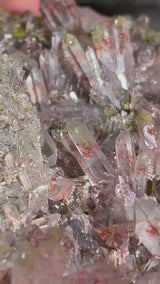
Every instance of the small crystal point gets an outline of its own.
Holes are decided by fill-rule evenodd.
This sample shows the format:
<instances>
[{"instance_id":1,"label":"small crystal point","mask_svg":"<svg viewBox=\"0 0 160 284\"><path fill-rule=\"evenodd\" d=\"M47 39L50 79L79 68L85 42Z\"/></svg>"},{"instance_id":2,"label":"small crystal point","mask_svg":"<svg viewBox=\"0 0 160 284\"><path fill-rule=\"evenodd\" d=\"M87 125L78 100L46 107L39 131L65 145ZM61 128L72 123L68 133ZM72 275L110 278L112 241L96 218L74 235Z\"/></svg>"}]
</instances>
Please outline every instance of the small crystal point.
<instances>
[{"instance_id":1,"label":"small crystal point","mask_svg":"<svg viewBox=\"0 0 160 284\"><path fill-rule=\"evenodd\" d=\"M127 21L124 17L120 16L115 19L115 22L113 26L113 30L115 41L116 54L117 64L117 75L121 83L123 89L127 89L126 90L130 87L131 83L132 72L133 64L133 57L132 46L130 40L129 30L128 26Z\"/></svg>"},{"instance_id":2,"label":"small crystal point","mask_svg":"<svg viewBox=\"0 0 160 284\"><path fill-rule=\"evenodd\" d=\"M152 163L148 156L146 152L141 152L137 157L135 165L135 169L136 185L136 192L138 197L140 197L144 195L146 193L147 179L148 174L153 174L152 169Z\"/></svg>"},{"instance_id":3,"label":"small crystal point","mask_svg":"<svg viewBox=\"0 0 160 284\"><path fill-rule=\"evenodd\" d=\"M76 44L76 40L77 41L75 36L71 34L67 33L64 35L64 39L63 39L65 44L68 45Z\"/></svg>"},{"instance_id":4,"label":"small crystal point","mask_svg":"<svg viewBox=\"0 0 160 284\"><path fill-rule=\"evenodd\" d=\"M105 156L99 147L97 143L85 125L80 122L76 121L68 121L66 125L65 129L62 135L62 139L63 143L68 150L72 153L80 165L82 169L86 175L93 186L96 185L106 184L111 182L113 180L112 175L112 171Z\"/></svg>"},{"instance_id":5,"label":"small crystal point","mask_svg":"<svg viewBox=\"0 0 160 284\"><path fill-rule=\"evenodd\" d=\"M79 30L81 25L80 23L80 19L78 14L77 7L74 1L75 0L58 0L60 1L55 0L51 0L45 1L47 0L41 0L40 3L40 10L42 13L46 18L47 19L50 30L53 31L58 27L62 27L67 30L73 32Z\"/></svg>"},{"instance_id":6,"label":"small crystal point","mask_svg":"<svg viewBox=\"0 0 160 284\"><path fill-rule=\"evenodd\" d=\"M92 86L96 93L96 95L99 94L99 98L101 98L101 102L105 105L106 104L108 99L109 99L112 104L118 109L122 108L121 107L119 101L115 98L114 93L110 84L106 81L104 81L101 75L102 73L102 71L97 59L96 55L94 51L90 46L86 52L86 56L93 72L93 78L95 77L94 85L93 83L91 83L92 85ZM90 79L90 83L91 82L93 82L93 80Z\"/></svg>"},{"instance_id":7,"label":"small crystal point","mask_svg":"<svg viewBox=\"0 0 160 284\"><path fill-rule=\"evenodd\" d=\"M56 90L58 88L57 83L59 75L60 75L59 68L58 60L56 52L55 52L52 50L45 50L40 54L39 63L40 61L40 66L44 79L44 81L49 95L52 90Z\"/></svg>"},{"instance_id":8,"label":"small crystal point","mask_svg":"<svg viewBox=\"0 0 160 284\"><path fill-rule=\"evenodd\" d=\"M27 79L26 82L27 88L28 86L28 91L31 92L31 98L33 103L37 103L41 106L44 105L48 105L50 102L47 92L44 80L41 70L35 67L31 70L31 73Z\"/></svg>"},{"instance_id":9,"label":"small crystal point","mask_svg":"<svg viewBox=\"0 0 160 284\"><path fill-rule=\"evenodd\" d=\"M73 188L73 184L72 181L66 178L59 176L55 181L52 177L48 189L49 198L55 201L57 201L61 200L65 198L69 195Z\"/></svg>"},{"instance_id":10,"label":"small crystal point","mask_svg":"<svg viewBox=\"0 0 160 284\"><path fill-rule=\"evenodd\" d=\"M91 89L93 94L93 100L94 100L101 105L105 105L110 100L116 108L120 109L120 105L119 101L115 98L113 91L110 84L108 82L104 82L104 81L101 75L101 69L97 60L96 55L93 49L90 46L88 49L85 53L80 43L77 38L73 35L69 34L64 35L63 46L64 52L66 56L66 57L72 66L77 76L81 76L85 74L86 78L87 78Z\"/></svg>"},{"instance_id":11,"label":"small crystal point","mask_svg":"<svg viewBox=\"0 0 160 284\"><path fill-rule=\"evenodd\" d=\"M101 64L102 64L103 70L105 73L110 72L116 72L116 59L114 51L114 43L111 31L112 26L110 24L110 29L104 24L97 24L92 32L92 37L96 52L98 58Z\"/></svg>"},{"instance_id":12,"label":"small crystal point","mask_svg":"<svg viewBox=\"0 0 160 284\"><path fill-rule=\"evenodd\" d=\"M135 159L136 159L134 146L133 141L133 139L129 132L125 130L122 130L116 140L115 149L116 147L116 156L118 169L119 173L124 179L127 182L131 181L134 182L134 171Z\"/></svg>"},{"instance_id":13,"label":"small crystal point","mask_svg":"<svg viewBox=\"0 0 160 284\"><path fill-rule=\"evenodd\" d=\"M139 145L141 150L152 149L156 149L157 147L157 141L158 139L157 132L154 121L150 114L150 113L146 112L148 111L142 110L138 115L136 119L137 127L138 125L139 139Z\"/></svg>"},{"instance_id":14,"label":"small crystal point","mask_svg":"<svg viewBox=\"0 0 160 284\"><path fill-rule=\"evenodd\" d=\"M135 215L134 219L135 225L135 233L139 239L145 246L150 252L151 254L159 257L160 255L160 221L159 223L160 217L160 208L152 198L137 198L135 202Z\"/></svg>"}]
</instances>

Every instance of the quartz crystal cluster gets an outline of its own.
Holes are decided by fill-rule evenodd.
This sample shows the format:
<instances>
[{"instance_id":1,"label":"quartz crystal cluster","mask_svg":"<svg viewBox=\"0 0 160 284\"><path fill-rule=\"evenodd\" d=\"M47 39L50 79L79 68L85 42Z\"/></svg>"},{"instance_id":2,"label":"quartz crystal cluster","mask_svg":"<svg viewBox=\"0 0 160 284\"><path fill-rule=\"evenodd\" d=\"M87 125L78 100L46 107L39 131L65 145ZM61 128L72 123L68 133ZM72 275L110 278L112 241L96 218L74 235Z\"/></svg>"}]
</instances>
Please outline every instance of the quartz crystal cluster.
<instances>
[{"instance_id":1,"label":"quartz crystal cluster","mask_svg":"<svg viewBox=\"0 0 160 284\"><path fill-rule=\"evenodd\" d=\"M159 283L160 271L160 101L160 34L150 29L147 16L141 16L136 20L128 16L110 18L100 15L88 8L77 7L73 0L41 0L40 7L42 18L36 18L30 11L14 16L0 10L0 190L0 283L21 284L67 283L82 284L132 283L143 284Z\"/></svg>"}]
</instances>

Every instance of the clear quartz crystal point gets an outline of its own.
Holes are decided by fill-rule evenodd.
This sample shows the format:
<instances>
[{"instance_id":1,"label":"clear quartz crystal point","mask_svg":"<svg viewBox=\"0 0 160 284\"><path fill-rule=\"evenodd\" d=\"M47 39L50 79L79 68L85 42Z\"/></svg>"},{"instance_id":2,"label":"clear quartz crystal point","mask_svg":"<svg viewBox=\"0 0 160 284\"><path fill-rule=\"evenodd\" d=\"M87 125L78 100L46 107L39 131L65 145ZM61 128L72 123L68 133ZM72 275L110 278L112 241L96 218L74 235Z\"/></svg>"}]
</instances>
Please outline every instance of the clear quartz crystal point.
<instances>
[{"instance_id":1,"label":"clear quartz crystal point","mask_svg":"<svg viewBox=\"0 0 160 284\"><path fill-rule=\"evenodd\" d=\"M29 93L31 93L31 96L32 102L41 105L48 105L50 102L47 92L44 80L42 73L43 72L39 69L34 67L31 71L30 75L27 77L26 81L26 85L28 89Z\"/></svg>"},{"instance_id":2,"label":"clear quartz crystal point","mask_svg":"<svg viewBox=\"0 0 160 284\"><path fill-rule=\"evenodd\" d=\"M152 172L152 161L148 156L146 152L141 152L137 157L135 165L135 169L136 185L136 192L138 197L139 197L143 196L146 192L147 182L147 178L148 174Z\"/></svg>"},{"instance_id":3,"label":"clear quartz crystal point","mask_svg":"<svg viewBox=\"0 0 160 284\"><path fill-rule=\"evenodd\" d=\"M95 26L92 32L92 38L96 52L96 54L101 66L104 73L105 79L109 82L107 83L114 81L114 87L112 83L111 85L112 90L117 98L120 96L121 89L121 85L117 77L116 72L116 62L115 43L114 38L112 33L112 29L113 21L111 21L106 24L99 24Z\"/></svg>"},{"instance_id":4,"label":"clear quartz crystal point","mask_svg":"<svg viewBox=\"0 0 160 284\"><path fill-rule=\"evenodd\" d=\"M53 31L58 27L62 27L66 30L71 31L76 31L80 29L80 21L79 16L77 11L77 7L74 1L75 0L58 0L60 1L54 0L41 0L40 3L40 9L43 15L44 15L48 22L49 28Z\"/></svg>"},{"instance_id":5,"label":"clear quartz crystal point","mask_svg":"<svg viewBox=\"0 0 160 284\"><path fill-rule=\"evenodd\" d=\"M129 220L133 220L133 213L134 203L136 195L130 188L128 184L124 182L122 178L120 176L119 179L119 183L116 185L115 190L116 195L118 198L118 199L123 201L124 209L125 209L126 219Z\"/></svg>"},{"instance_id":6,"label":"clear quartz crystal point","mask_svg":"<svg viewBox=\"0 0 160 284\"><path fill-rule=\"evenodd\" d=\"M149 251L151 254L160 257L160 208L152 198L137 198L135 202L134 223L135 221L135 233L139 239Z\"/></svg>"},{"instance_id":7,"label":"clear quartz crystal point","mask_svg":"<svg viewBox=\"0 0 160 284\"><path fill-rule=\"evenodd\" d=\"M158 141L157 131L154 122L153 118L151 116L147 111L143 110L138 114L138 115L136 119L137 127L138 125L139 141L139 147L141 151L149 149L152 150L157 148L157 139Z\"/></svg>"},{"instance_id":8,"label":"clear quartz crystal point","mask_svg":"<svg viewBox=\"0 0 160 284\"><path fill-rule=\"evenodd\" d=\"M44 154L48 162L49 166L50 167L51 167L55 166L57 162L58 150L55 142L51 136L45 128L46 127L42 126L43 140L42 150L42 154Z\"/></svg>"},{"instance_id":9,"label":"clear quartz crystal point","mask_svg":"<svg viewBox=\"0 0 160 284\"><path fill-rule=\"evenodd\" d=\"M116 71L116 59L114 51L114 43L113 38L111 33L111 23L110 26L110 30L109 27L105 24L100 24L96 25L92 32L92 37L96 52L98 58L103 68L103 72L108 72L107 71L115 73Z\"/></svg>"},{"instance_id":10,"label":"clear quartz crystal point","mask_svg":"<svg viewBox=\"0 0 160 284\"><path fill-rule=\"evenodd\" d=\"M53 200L53 201L57 201L61 200L65 198L69 195L73 188L73 182L70 180L61 176L60 176L54 180L54 179L52 176L48 190L49 198Z\"/></svg>"},{"instance_id":11,"label":"clear quartz crystal point","mask_svg":"<svg viewBox=\"0 0 160 284\"><path fill-rule=\"evenodd\" d=\"M102 87L104 83L100 73L101 73L101 69L99 63L98 63L96 55L93 49L94 48L88 47L87 51L86 52L86 56L89 63L91 67L94 72L97 79L97 82L100 88L102 88Z\"/></svg>"},{"instance_id":12,"label":"clear quartz crystal point","mask_svg":"<svg viewBox=\"0 0 160 284\"><path fill-rule=\"evenodd\" d=\"M28 207L25 213L24 214L24 221L25 221L29 218L34 218L39 210L44 210L42 211L46 212L48 208L48 192L47 194L48 185L46 184L44 185L42 185L35 189L31 192L30 192L29 196Z\"/></svg>"},{"instance_id":13,"label":"clear quartz crystal point","mask_svg":"<svg viewBox=\"0 0 160 284\"><path fill-rule=\"evenodd\" d=\"M158 148L158 136L154 121L152 117L151 118L151 114L144 110L142 110L138 115L136 119L137 126L138 126L139 141L139 146L140 152L137 157L135 165L136 186L137 194L138 197L142 196L146 193L147 187L147 178L151 179L155 176L160 174L159 156L160 154Z\"/></svg>"},{"instance_id":14,"label":"clear quartz crystal point","mask_svg":"<svg viewBox=\"0 0 160 284\"><path fill-rule=\"evenodd\" d=\"M63 38L65 33L65 31L63 30L56 30L52 33L51 42L51 49L57 54L59 48L61 47Z\"/></svg>"},{"instance_id":15,"label":"clear quartz crystal point","mask_svg":"<svg viewBox=\"0 0 160 284\"><path fill-rule=\"evenodd\" d=\"M92 185L94 186L98 185L102 185L107 188L111 190L110 185L113 181L112 171L105 156L99 147L97 143L85 125L78 121L68 121L65 128L64 132L62 134L62 140L65 147L71 152L78 162Z\"/></svg>"},{"instance_id":16,"label":"clear quartz crystal point","mask_svg":"<svg viewBox=\"0 0 160 284\"><path fill-rule=\"evenodd\" d=\"M64 36L63 41L63 49L67 60L70 61L71 65L73 65L73 68L77 76L81 76L83 72L85 74L86 74L91 86L95 83L92 82L93 78L93 73L88 63L85 53L80 44L78 40L74 35L66 33Z\"/></svg>"},{"instance_id":17,"label":"clear quartz crystal point","mask_svg":"<svg viewBox=\"0 0 160 284\"><path fill-rule=\"evenodd\" d=\"M112 33L112 29L113 21L111 21L106 24L100 24L96 25L92 32L92 37L94 45L96 52L96 54L101 66L104 73L105 80L111 88L112 92L116 98L120 97L121 89L121 85L119 79L117 78L116 71L116 62L115 45L114 38ZM114 80L114 85L109 82L113 82Z\"/></svg>"},{"instance_id":18,"label":"clear quartz crystal point","mask_svg":"<svg viewBox=\"0 0 160 284\"><path fill-rule=\"evenodd\" d=\"M89 82L91 88L92 88L96 98L98 97L98 101L100 104L104 104L108 99L114 104L116 108L120 108L120 104L119 102L114 96L110 85L106 82L105 86L101 75L101 70L94 51L93 49L89 47L85 55L85 53L76 37L73 35L69 34L65 34L63 42L63 49L66 57L72 66L75 72L78 77L82 76L82 74L85 74ZM93 98L94 100L94 95Z\"/></svg>"},{"instance_id":19,"label":"clear quartz crystal point","mask_svg":"<svg viewBox=\"0 0 160 284\"><path fill-rule=\"evenodd\" d=\"M117 164L119 175L123 177L123 178L127 183L130 182L134 183L134 173L135 159L136 159L134 146L133 141L133 139L129 132L125 130L122 130L116 140L115 149L116 147L116 156Z\"/></svg>"},{"instance_id":20,"label":"clear quartz crystal point","mask_svg":"<svg viewBox=\"0 0 160 284\"><path fill-rule=\"evenodd\" d=\"M119 178L119 182L116 186L115 190L117 197L123 200L124 205L127 219L132 220L133 218L133 208L135 197L135 193L133 192L135 188L135 177L134 173L135 161L136 159L134 146L133 141L133 139L129 132L125 130L122 130L116 140L115 146L116 152L116 157L118 170Z\"/></svg>"},{"instance_id":21,"label":"clear quartz crystal point","mask_svg":"<svg viewBox=\"0 0 160 284\"><path fill-rule=\"evenodd\" d=\"M110 101L116 108L120 109L120 105L119 101L115 98L111 85L111 84L106 81L103 80L101 74L102 72L99 63L98 63L96 55L94 51L91 47L88 47L88 50L86 51L86 55L89 63L94 73L94 75L96 79L98 87L100 91L100 93L95 87L95 92L98 93L99 93L99 98L101 95L101 101L104 105L107 101L106 98L108 99L108 97ZM94 89L94 86L93 87Z\"/></svg>"},{"instance_id":22,"label":"clear quartz crystal point","mask_svg":"<svg viewBox=\"0 0 160 284\"><path fill-rule=\"evenodd\" d=\"M147 192L147 182L150 180L151 184L155 177L158 181L159 180L160 174L160 151L158 150L152 151L154 150L147 150L142 152L137 156L137 157L135 165L135 170L136 184L137 192L138 196L143 196L144 193Z\"/></svg>"},{"instance_id":23,"label":"clear quartz crystal point","mask_svg":"<svg viewBox=\"0 0 160 284\"><path fill-rule=\"evenodd\" d=\"M119 16L115 19L115 22L113 26L113 32L115 40L116 55L117 67L117 75L121 83L123 89L127 89L126 90L130 87L131 83L132 72L133 62L133 55L132 48L130 40L129 30L128 26L127 21L125 17Z\"/></svg>"},{"instance_id":24,"label":"clear quartz crystal point","mask_svg":"<svg viewBox=\"0 0 160 284\"><path fill-rule=\"evenodd\" d=\"M95 80L94 74L87 60L85 53L80 44L78 40L74 35L70 34L66 33L63 40L63 47L66 57L66 59L68 54L71 54L76 60L77 65L80 65L80 67L84 73L87 77L92 88L95 84L94 83L94 78Z\"/></svg>"},{"instance_id":25,"label":"clear quartz crystal point","mask_svg":"<svg viewBox=\"0 0 160 284\"><path fill-rule=\"evenodd\" d=\"M57 55L54 51L50 50L45 50L40 54L39 63L40 61L40 66L44 79L47 89L48 93L52 90L56 90L58 86L59 71L59 67Z\"/></svg>"}]
</instances>

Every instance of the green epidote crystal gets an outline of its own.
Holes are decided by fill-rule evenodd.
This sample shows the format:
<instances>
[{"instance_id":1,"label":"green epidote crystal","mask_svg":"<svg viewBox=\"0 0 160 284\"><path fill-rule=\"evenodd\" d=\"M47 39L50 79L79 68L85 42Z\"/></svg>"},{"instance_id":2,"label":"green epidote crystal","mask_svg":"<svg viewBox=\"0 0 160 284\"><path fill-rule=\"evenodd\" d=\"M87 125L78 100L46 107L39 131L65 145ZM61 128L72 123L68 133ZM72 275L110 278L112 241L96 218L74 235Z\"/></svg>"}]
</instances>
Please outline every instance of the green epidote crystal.
<instances>
[{"instance_id":1,"label":"green epidote crystal","mask_svg":"<svg viewBox=\"0 0 160 284\"><path fill-rule=\"evenodd\" d=\"M151 179L148 179L147 182L147 187L146 191L147 195L151 195L152 193L152 183L153 183Z\"/></svg>"},{"instance_id":2,"label":"green epidote crystal","mask_svg":"<svg viewBox=\"0 0 160 284\"><path fill-rule=\"evenodd\" d=\"M96 25L92 32L92 33L93 42L94 40L97 44L98 43L98 39L100 35L99 33L100 25Z\"/></svg>"},{"instance_id":3,"label":"green epidote crystal","mask_svg":"<svg viewBox=\"0 0 160 284\"><path fill-rule=\"evenodd\" d=\"M73 35L68 33L67 32L64 36L63 40L65 44L70 45L74 45L77 41L76 37Z\"/></svg>"},{"instance_id":4,"label":"green epidote crystal","mask_svg":"<svg viewBox=\"0 0 160 284\"><path fill-rule=\"evenodd\" d=\"M154 124L153 118L151 116L147 111L143 110L138 114L138 115L136 119L137 123L142 123L140 122L146 123L152 125Z\"/></svg>"},{"instance_id":5,"label":"green epidote crystal","mask_svg":"<svg viewBox=\"0 0 160 284\"><path fill-rule=\"evenodd\" d=\"M15 26L13 31L12 36L15 38L21 37L25 37L26 33L25 27L21 25L22 26Z\"/></svg>"}]
</instances>

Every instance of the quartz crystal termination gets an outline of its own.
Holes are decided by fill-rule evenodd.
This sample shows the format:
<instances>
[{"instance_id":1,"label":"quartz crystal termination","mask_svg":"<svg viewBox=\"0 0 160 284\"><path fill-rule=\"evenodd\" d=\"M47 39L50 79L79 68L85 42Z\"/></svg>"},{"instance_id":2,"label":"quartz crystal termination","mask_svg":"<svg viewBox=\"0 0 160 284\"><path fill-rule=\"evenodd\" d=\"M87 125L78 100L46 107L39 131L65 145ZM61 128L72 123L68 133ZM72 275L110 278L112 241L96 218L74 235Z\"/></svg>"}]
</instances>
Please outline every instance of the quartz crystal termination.
<instances>
[{"instance_id":1,"label":"quartz crystal termination","mask_svg":"<svg viewBox=\"0 0 160 284\"><path fill-rule=\"evenodd\" d=\"M26 81L26 84L28 87L29 92L31 95L32 102L35 104L38 104L39 106L43 105L42 106L46 104L47 105L49 104L49 100L48 97L47 92L41 70L37 68L33 68L31 71L31 73L28 77Z\"/></svg>"},{"instance_id":2,"label":"quartz crystal termination","mask_svg":"<svg viewBox=\"0 0 160 284\"><path fill-rule=\"evenodd\" d=\"M113 22L114 21L110 20L105 23L96 25L94 29L92 31L92 38L94 45L97 57L104 74L104 79L105 81L108 85L116 98L119 98L119 95L122 91L120 82L116 74L116 55L114 47L115 45L114 37L112 31ZM110 83L114 80L114 85Z\"/></svg>"},{"instance_id":3,"label":"quartz crystal termination","mask_svg":"<svg viewBox=\"0 0 160 284\"><path fill-rule=\"evenodd\" d=\"M133 218L133 210L135 198L135 175L134 170L136 158L133 140L133 138L128 131L124 130L122 130L116 140L115 146L116 152L116 156L118 172L118 176L119 182L116 186L115 190L117 197L121 200L123 200L127 219L132 220Z\"/></svg>"},{"instance_id":4,"label":"quartz crystal termination","mask_svg":"<svg viewBox=\"0 0 160 284\"><path fill-rule=\"evenodd\" d=\"M158 147L157 143L158 139L157 131L155 125L154 120L150 114L147 111L143 110L142 110L137 117L136 120L138 128L139 136L139 144L141 147L141 151L145 150L150 149L150 150L155 149Z\"/></svg>"},{"instance_id":5,"label":"quartz crystal termination","mask_svg":"<svg viewBox=\"0 0 160 284\"><path fill-rule=\"evenodd\" d=\"M112 191L114 183L113 182L113 175L112 170L105 156L99 147L94 138L89 131L85 125L78 121L71 120L66 123L65 129L62 134L62 140L64 145L74 156L80 165L90 182L92 186L98 186L110 191Z\"/></svg>"},{"instance_id":6,"label":"quartz crystal termination","mask_svg":"<svg viewBox=\"0 0 160 284\"><path fill-rule=\"evenodd\" d=\"M94 51L92 48L88 48L85 55L85 53L76 37L73 35L69 34L65 34L63 42L64 55L65 53L66 57L71 64L76 74L76 75L80 76L84 73L86 76L89 82L91 89L91 97L93 94L93 101L95 96L96 102L103 105L109 100L115 107L119 109L120 107L120 103L115 97L112 90L111 85L104 81L101 75L101 70ZM97 100L97 92L99 95L99 100ZM79 67L81 68L79 71Z\"/></svg>"},{"instance_id":7,"label":"quartz crystal termination","mask_svg":"<svg viewBox=\"0 0 160 284\"><path fill-rule=\"evenodd\" d=\"M119 174L124 180L126 183L134 185L134 170L136 157L135 152L133 141L133 139L129 132L124 130L122 131L121 131L118 137L117 137L115 146L116 150L117 165Z\"/></svg>"},{"instance_id":8,"label":"quartz crystal termination","mask_svg":"<svg viewBox=\"0 0 160 284\"><path fill-rule=\"evenodd\" d=\"M113 30L115 41L116 56L117 74L122 86L122 88L127 90L131 85L132 71L134 59L133 61L133 53L131 44L130 39L129 30L127 26L127 21L124 17L120 16L115 19L115 22L113 26Z\"/></svg>"},{"instance_id":9,"label":"quartz crystal termination","mask_svg":"<svg viewBox=\"0 0 160 284\"><path fill-rule=\"evenodd\" d=\"M62 27L66 30L71 31L79 31L80 27L80 21L77 9L77 7L74 1L72 0L65 1L61 0L57 1L58 0L50 0L46 1L42 0L40 2L40 10L47 20L49 27L52 31Z\"/></svg>"},{"instance_id":10,"label":"quartz crystal termination","mask_svg":"<svg viewBox=\"0 0 160 284\"><path fill-rule=\"evenodd\" d=\"M138 155L136 159L135 167L135 171L137 196L143 196L147 189L147 179L150 180L154 179L154 177L158 177L160 176L159 151L159 145L160 141L155 122L151 115L147 111L143 110L137 115L136 122L138 127L139 139L139 148L140 150Z\"/></svg>"},{"instance_id":11,"label":"quartz crystal termination","mask_svg":"<svg viewBox=\"0 0 160 284\"><path fill-rule=\"evenodd\" d=\"M139 239L146 247L151 253L153 255L160 257L160 209L159 207L153 199L149 198L137 198L135 202L135 215L134 219L135 225L135 233L138 237Z\"/></svg>"}]
</instances>

